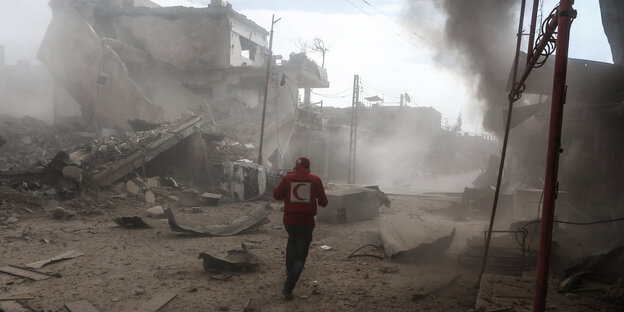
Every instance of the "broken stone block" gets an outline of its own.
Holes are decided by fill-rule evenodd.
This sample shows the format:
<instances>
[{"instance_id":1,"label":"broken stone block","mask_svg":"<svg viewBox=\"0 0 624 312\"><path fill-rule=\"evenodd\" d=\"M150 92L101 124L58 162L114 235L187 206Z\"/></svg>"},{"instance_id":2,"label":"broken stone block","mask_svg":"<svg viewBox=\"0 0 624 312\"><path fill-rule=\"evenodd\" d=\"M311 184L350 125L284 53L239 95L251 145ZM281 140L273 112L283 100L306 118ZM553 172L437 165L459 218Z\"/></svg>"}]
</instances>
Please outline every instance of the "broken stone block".
<instances>
[{"instance_id":1,"label":"broken stone block","mask_svg":"<svg viewBox=\"0 0 624 312\"><path fill-rule=\"evenodd\" d=\"M223 196L221 194L217 194L211 193L205 192L207 193L203 193L201 196L206 205L213 206L218 206L220 201Z\"/></svg>"},{"instance_id":2,"label":"broken stone block","mask_svg":"<svg viewBox=\"0 0 624 312\"><path fill-rule=\"evenodd\" d=\"M63 176L68 179L72 180L78 183L82 183L82 171L79 167L73 166L64 166L62 170Z\"/></svg>"},{"instance_id":3,"label":"broken stone block","mask_svg":"<svg viewBox=\"0 0 624 312\"><path fill-rule=\"evenodd\" d=\"M148 191L145 192L144 197L146 203L155 203L156 199L156 198L153 192L148 190Z\"/></svg>"},{"instance_id":4,"label":"broken stone block","mask_svg":"<svg viewBox=\"0 0 624 312\"><path fill-rule=\"evenodd\" d=\"M153 217L160 217L164 216L164 209L161 207L163 206L157 206L147 209L148 214Z\"/></svg>"},{"instance_id":5,"label":"broken stone block","mask_svg":"<svg viewBox=\"0 0 624 312\"><path fill-rule=\"evenodd\" d=\"M133 181L132 180L128 180L126 183L126 191L133 194L138 194L140 189L138 185Z\"/></svg>"},{"instance_id":6,"label":"broken stone block","mask_svg":"<svg viewBox=\"0 0 624 312\"><path fill-rule=\"evenodd\" d=\"M178 202L180 201L179 197L171 195L172 196L168 196L167 199L174 202Z\"/></svg>"},{"instance_id":7,"label":"broken stone block","mask_svg":"<svg viewBox=\"0 0 624 312\"><path fill-rule=\"evenodd\" d=\"M193 190L186 190L179 193L179 202L180 206L189 207L195 206L199 206L200 204L200 197L197 191Z\"/></svg>"},{"instance_id":8,"label":"broken stone block","mask_svg":"<svg viewBox=\"0 0 624 312\"><path fill-rule=\"evenodd\" d=\"M21 142L26 145L28 145L32 144L32 140L30 136L25 136L21 138Z\"/></svg>"},{"instance_id":9,"label":"broken stone block","mask_svg":"<svg viewBox=\"0 0 624 312\"><path fill-rule=\"evenodd\" d=\"M150 188L156 188L160 186L160 182L158 177L151 177L153 178L148 178L146 183L146 187L149 189Z\"/></svg>"},{"instance_id":10,"label":"broken stone block","mask_svg":"<svg viewBox=\"0 0 624 312\"><path fill-rule=\"evenodd\" d=\"M14 217L9 217L6 222L10 224L16 223L20 220L18 218Z\"/></svg>"}]
</instances>

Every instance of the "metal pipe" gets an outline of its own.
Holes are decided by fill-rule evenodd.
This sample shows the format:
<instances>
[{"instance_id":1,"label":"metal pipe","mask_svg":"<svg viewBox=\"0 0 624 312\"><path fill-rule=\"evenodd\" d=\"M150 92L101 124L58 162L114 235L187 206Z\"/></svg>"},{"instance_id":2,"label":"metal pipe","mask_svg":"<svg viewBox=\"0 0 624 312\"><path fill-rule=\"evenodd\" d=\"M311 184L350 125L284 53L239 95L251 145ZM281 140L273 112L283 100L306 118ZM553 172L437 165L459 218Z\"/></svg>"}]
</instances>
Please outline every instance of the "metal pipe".
<instances>
[{"instance_id":1,"label":"metal pipe","mask_svg":"<svg viewBox=\"0 0 624 312\"><path fill-rule=\"evenodd\" d=\"M538 10L539 2L541 0L534 0L532 10L530 29L527 53L527 57L526 61L527 65L529 64L529 60L530 60L533 54L535 35L536 28L539 27L536 25L537 21Z\"/></svg>"},{"instance_id":2,"label":"metal pipe","mask_svg":"<svg viewBox=\"0 0 624 312\"><path fill-rule=\"evenodd\" d=\"M274 15L272 15L272 21L271 25L269 47L268 52L267 65L265 86L262 116L261 127L260 139L258 157L258 164L262 166L262 155L263 141L265 121L268 92L270 76L271 66L273 61L272 58L272 51L273 35L274 31L273 30L274 24L281 19L275 20Z\"/></svg>"},{"instance_id":3,"label":"metal pipe","mask_svg":"<svg viewBox=\"0 0 624 312\"><path fill-rule=\"evenodd\" d=\"M498 174L496 188L489 226L486 238L484 254L481 269L479 276L479 285L480 283L486 267L493 226L495 219L503 172L507 148L514 100L509 99L507 118L505 126L505 131ZM523 23L526 0L522 0L517 36L516 50L514 59L513 78L512 87L516 83L522 34Z\"/></svg>"},{"instance_id":4,"label":"metal pipe","mask_svg":"<svg viewBox=\"0 0 624 312\"><path fill-rule=\"evenodd\" d=\"M538 258L535 294L533 312L543 312L545 308L548 284L549 264L552 238L553 218L558 185L557 181L559 157L561 151L561 141L563 110L566 92L566 81L569 41L571 22L576 13L572 7L573 0L561 0L558 10L558 28L557 41L551 111L547 155L547 160L543 207Z\"/></svg>"}]
</instances>

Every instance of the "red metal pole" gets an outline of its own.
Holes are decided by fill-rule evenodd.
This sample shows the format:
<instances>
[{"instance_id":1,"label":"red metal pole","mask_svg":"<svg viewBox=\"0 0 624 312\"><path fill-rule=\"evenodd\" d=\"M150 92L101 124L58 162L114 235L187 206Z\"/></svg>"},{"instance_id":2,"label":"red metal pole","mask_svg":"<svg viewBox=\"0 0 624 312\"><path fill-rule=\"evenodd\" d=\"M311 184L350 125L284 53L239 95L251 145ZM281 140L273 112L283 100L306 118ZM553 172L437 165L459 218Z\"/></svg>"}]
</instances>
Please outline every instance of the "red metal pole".
<instances>
[{"instance_id":1,"label":"red metal pole","mask_svg":"<svg viewBox=\"0 0 624 312\"><path fill-rule=\"evenodd\" d=\"M483 259L479 276L479 285L481 280L486 268L489 249L496 213L502 178L506 154L510 129L511 120L514 100L509 97L508 111L506 120L504 137L498 174L491 215L488 231L486 237ZM522 32L526 0L522 0L517 37L516 52L515 52L513 72L513 80L512 87L516 84L519 61L519 56L522 36Z\"/></svg>"},{"instance_id":2,"label":"red metal pole","mask_svg":"<svg viewBox=\"0 0 624 312\"><path fill-rule=\"evenodd\" d=\"M527 53L527 65L528 65L530 61L533 54L535 36L536 28L540 26L536 25L537 22L537 18L539 2L541 0L534 0L532 11L531 19L530 30Z\"/></svg>"},{"instance_id":3,"label":"red metal pole","mask_svg":"<svg viewBox=\"0 0 624 312\"><path fill-rule=\"evenodd\" d=\"M258 159L258 164L262 166L262 154L263 142L264 130L266 111L268 92L269 81L272 62L273 62L272 57L273 30L273 27L276 22L272 14L272 21L270 35L269 48L267 62L266 78L264 94L264 98L262 115L261 128L259 148Z\"/></svg>"},{"instance_id":4,"label":"red metal pole","mask_svg":"<svg viewBox=\"0 0 624 312\"><path fill-rule=\"evenodd\" d=\"M555 202L557 191L557 182L559 155L561 151L561 140L563 109L565 98L569 39L571 22L576 13L572 8L572 0L561 0L558 10L558 28L554 78L547 155L547 161L542 218L535 293L533 312L543 312L545 308L548 284L549 265L552 236L552 230Z\"/></svg>"}]
</instances>

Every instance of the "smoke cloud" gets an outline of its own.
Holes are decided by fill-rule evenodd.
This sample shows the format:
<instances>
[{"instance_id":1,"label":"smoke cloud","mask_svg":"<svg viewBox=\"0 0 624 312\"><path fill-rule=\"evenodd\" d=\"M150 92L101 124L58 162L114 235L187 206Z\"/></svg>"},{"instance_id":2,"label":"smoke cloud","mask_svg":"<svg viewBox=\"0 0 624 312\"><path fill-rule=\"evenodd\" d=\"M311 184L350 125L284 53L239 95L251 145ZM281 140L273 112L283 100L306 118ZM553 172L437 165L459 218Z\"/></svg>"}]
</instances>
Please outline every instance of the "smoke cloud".
<instances>
[{"instance_id":1,"label":"smoke cloud","mask_svg":"<svg viewBox=\"0 0 624 312\"><path fill-rule=\"evenodd\" d=\"M422 1L412 0L409 3L409 22L411 28L428 33L436 50L436 60L439 64L455 69L468 80L474 82L476 89L476 94L485 106L483 125L486 130L498 132L502 129L502 108L508 104L505 89L513 59L519 8L519 1L515 0L435 0L427 4ZM442 30L435 31L431 24L426 22L432 18L422 19L423 14L430 14L431 7L435 8L446 17Z\"/></svg>"}]
</instances>

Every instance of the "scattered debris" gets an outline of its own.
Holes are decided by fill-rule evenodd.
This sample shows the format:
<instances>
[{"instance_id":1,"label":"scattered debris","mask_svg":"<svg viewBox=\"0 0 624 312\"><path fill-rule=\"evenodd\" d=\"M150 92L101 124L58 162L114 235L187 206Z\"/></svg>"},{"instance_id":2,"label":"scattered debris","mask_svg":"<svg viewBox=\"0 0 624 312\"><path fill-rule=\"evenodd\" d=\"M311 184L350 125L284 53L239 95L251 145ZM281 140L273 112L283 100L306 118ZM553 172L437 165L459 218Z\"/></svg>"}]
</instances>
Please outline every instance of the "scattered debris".
<instances>
[{"instance_id":1,"label":"scattered debris","mask_svg":"<svg viewBox=\"0 0 624 312\"><path fill-rule=\"evenodd\" d=\"M140 189L138 185L133 181L132 180L128 180L126 183L126 190L130 193L135 195L139 193Z\"/></svg>"},{"instance_id":2,"label":"scattered debris","mask_svg":"<svg viewBox=\"0 0 624 312\"><path fill-rule=\"evenodd\" d=\"M35 297L26 295L2 295L4 296L0 296L0 301L6 301L25 300L31 300L35 299Z\"/></svg>"},{"instance_id":3,"label":"scattered debris","mask_svg":"<svg viewBox=\"0 0 624 312\"><path fill-rule=\"evenodd\" d=\"M115 218L112 220L120 226L120 227L130 229L140 229L151 228L151 226L150 226L144 222L141 218L137 216L132 216L134 217L125 217Z\"/></svg>"},{"instance_id":4,"label":"scattered debris","mask_svg":"<svg viewBox=\"0 0 624 312\"><path fill-rule=\"evenodd\" d=\"M351 253L347 258L348 259L354 258L357 257L369 257L376 258L382 260L386 257L385 256L382 248L381 247L374 244L367 244L360 247ZM358 254L359 251L368 247L375 249L375 253L364 253Z\"/></svg>"},{"instance_id":5,"label":"scattered debris","mask_svg":"<svg viewBox=\"0 0 624 312\"><path fill-rule=\"evenodd\" d=\"M72 250L56 256L48 259L35 262L27 264L25 266L33 269L37 269L49 264L57 262L64 260L76 258L84 255L84 253L74 250Z\"/></svg>"},{"instance_id":6,"label":"scattered debris","mask_svg":"<svg viewBox=\"0 0 624 312\"><path fill-rule=\"evenodd\" d=\"M159 177L151 177L147 179L146 183L146 187L149 189L156 188L160 187L160 181Z\"/></svg>"},{"instance_id":7,"label":"scattered debris","mask_svg":"<svg viewBox=\"0 0 624 312\"><path fill-rule=\"evenodd\" d=\"M220 201L223 196L221 194L217 194L211 193L206 192L201 195L206 205L211 206L218 206Z\"/></svg>"},{"instance_id":8,"label":"scattered debris","mask_svg":"<svg viewBox=\"0 0 624 312\"><path fill-rule=\"evenodd\" d=\"M434 288L431 290L423 293L415 294L412 297L412 301L418 301L429 296L436 294L448 288L457 282L461 277L461 275L458 275L454 277L454 278L438 287Z\"/></svg>"},{"instance_id":9,"label":"scattered debris","mask_svg":"<svg viewBox=\"0 0 624 312\"><path fill-rule=\"evenodd\" d=\"M260 265L260 261L254 254L249 251L243 242L240 250L237 249L228 251L226 257L219 257L211 255L207 253L200 253L198 258L203 259L204 271L211 273L222 273L243 272L252 270Z\"/></svg>"},{"instance_id":10,"label":"scattered debris","mask_svg":"<svg viewBox=\"0 0 624 312\"><path fill-rule=\"evenodd\" d=\"M56 207L52 212L53 219L65 221L70 219L74 217L76 213L70 210L67 210L61 207Z\"/></svg>"},{"instance_id":11,"label":"scattered debris","mask_svg":"<svg viewBox=\"0 0 624 312\"><path fill-rule=\"evenodd\" d=\"M163 217L164 215L164 209L161 207L163 206L157 206L147 209L147 213L152 217Z\"/></svg>"},{"instance_id":12,"label":"scattered debris","mask_svg":"<svg viewBox=\"0 0 624 312\"><path fill-rule=\"evenodd\" d=\"M255 208L249 211L246 215L242 216L235 220L229 225L212 225L197 227L178 224L173 213L169 208L165 209L165 215L169 221L169 225L172 231L181 232L195 235L206 236L229 236L238 234L244 231L252 229L266 223L270 222L267 217L272 209L268 203L266 204Z\"/></svg>"},{"instance_id":13,"label":"scattered debris","mask_svg":"<svg viewBox=\"0 0 624 312\"><path fill-rule=\"evenodd\" d=\"M18 266L8 265L9 266L0 267L0 271L8 274L25 278L36 281L46 280L54 276L43 273L29 269L17 267Z\"/></svg>"},{"instance_id":14,"label":"scattered debris","mask_svg":"<svg viewBox=\"0 0 624 312\"><path fill-rule=\"evenodd\" d=\"M62 170L63 177L70 179L77 183L82 183L83 178L82 171L79 167L73 166L64 166Z\"/></svg>"},{"instance_id":15,"label":"scattered debris","mask_svg":"<svg viewBox=\"0 0 624 312\"><path fill-rule=\"evenodd\" d=\"M156 198L153 192L149 190L147 190L144 194L144 198L146 203L152 204L156 202Z\"/></svg>"},{"instance_id":16,"label":"scattered debris","mask_svg":"<svg viewBox=\"0 0 624 312\"><path fill-rule=\"evenodd\" d=\"M334 249L330 246L326 245L322 245L321 244L320 249L327 251Z\"/></svg>"},{"instance_id":17,"label":"scattered debris","mask_svg":"<svg viewBox=\"0 0 624 312\"><path fill-rule=\"evenodd\" d=\"M81 300L77 301L65 303L65 307L71 312L97 312L99 311L88 302L88 301L84 300Z\"/></svg>"}]
</instances>

